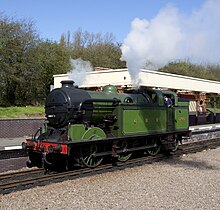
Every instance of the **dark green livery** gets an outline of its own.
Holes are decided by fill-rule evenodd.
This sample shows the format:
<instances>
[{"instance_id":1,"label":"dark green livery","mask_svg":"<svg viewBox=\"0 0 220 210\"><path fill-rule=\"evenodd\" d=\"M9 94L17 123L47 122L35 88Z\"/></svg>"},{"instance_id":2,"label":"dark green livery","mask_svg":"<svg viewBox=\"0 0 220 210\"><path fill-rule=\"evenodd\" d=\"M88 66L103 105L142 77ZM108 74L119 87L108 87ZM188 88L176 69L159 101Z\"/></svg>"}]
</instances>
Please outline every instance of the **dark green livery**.
<instances>
[{"instance_id":1,"label":"dark green livery","mask_svg":"<svg viewBox=\"0 0 220 210\"><path fill-rule=\"evenodd\" d=\"M107 118L109 117L117 119L111 126L111 136L118 137L142 135L171 132L178 131L185 131L189 129L189 102L178 101L180 100L175 93L170 91L148 90L144 89L141 91L134 91L130 93L117 93L115 87L110 85L105 87L103 92L88 92L92 98L101 99L117 99L121 102L113 106L111 102L104 102L94 103L92 121L101 122L103 121L103 118ZM164 96L167 96L171 98L173 104L169 107L165 106L164 101ZM73 140L71 141L79 140L79 138L75 138L75 134L69 137ZM109 87L110 91L107 91Z\"/></svg>"},{"instance_id":2,"label":"dark green livery","mask_svg":"<svg viewBox=\"0 0 220 210\"><path fill-rule=\"evenodd\" d=\"M189 103L177 97L176 93L169 91L164 91L142 88L135 90L127 90L123 93L118 93L117 88L111 85L105 86L102 92L88 91L75 87L72 81L63 81L63 87L55 89L48 95L45 105L45 110L47 121L46 131L38 136L36 134L32 140L28 140L24 147L28 148L30 161L28 162L28 166L38 165L47 169L59 165L64 166L66 170L77 164L83 165L87 167L96 167L101 163L104 157L109 156L118 161L125 161L129 159L133 152L147 152L151 155L156 155L161 149L167 152L171 152L175 151L184 138L190 136L189 125Z\"/></svg>"}]
</instances>

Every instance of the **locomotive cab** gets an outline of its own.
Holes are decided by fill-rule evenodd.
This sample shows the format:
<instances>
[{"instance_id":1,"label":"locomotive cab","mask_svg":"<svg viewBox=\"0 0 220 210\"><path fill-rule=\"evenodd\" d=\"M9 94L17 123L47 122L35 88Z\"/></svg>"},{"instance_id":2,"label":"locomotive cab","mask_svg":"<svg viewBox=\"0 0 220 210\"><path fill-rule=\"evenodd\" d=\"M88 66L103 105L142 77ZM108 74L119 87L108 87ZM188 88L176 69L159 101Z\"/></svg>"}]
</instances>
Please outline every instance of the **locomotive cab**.
<instances>
[{"instance_id":1,"label":"locomotive cab","mask_svg":"<svg viewBox=\"0 0 220 210\"><path fill-rule=\"evenodd\" d=\"M170 91L163 90L165 91L150 89L143 89L143 92L148 95L151 100L151 102L159 105L160 106L164 106L165 104L164 98L166 97L166 98L170 99L173 106L177 106L178 100L177 96L174 92Z\"/></svg>"}]
</instances>

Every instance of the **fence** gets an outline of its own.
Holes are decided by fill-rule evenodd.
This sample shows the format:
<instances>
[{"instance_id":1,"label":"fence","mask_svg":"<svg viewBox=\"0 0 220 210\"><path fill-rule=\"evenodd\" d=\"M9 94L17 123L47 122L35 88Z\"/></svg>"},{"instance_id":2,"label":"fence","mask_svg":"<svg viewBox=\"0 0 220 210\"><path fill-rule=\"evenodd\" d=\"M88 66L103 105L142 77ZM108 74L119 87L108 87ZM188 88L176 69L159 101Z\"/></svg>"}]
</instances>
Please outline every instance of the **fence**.
<instances>
[{"instance_id":1,"label":"fence","mask_svg":"<svg viewBox=\"0 0 220 210\"><path fill-rule=\"evenodd\" d=\"M12 138L19 137L30 136L36 132L39 127L43 127L43 126L45 119L43 118L33 118L29 119L0 119L0 138Z\"/></svg>"}]
</instances>

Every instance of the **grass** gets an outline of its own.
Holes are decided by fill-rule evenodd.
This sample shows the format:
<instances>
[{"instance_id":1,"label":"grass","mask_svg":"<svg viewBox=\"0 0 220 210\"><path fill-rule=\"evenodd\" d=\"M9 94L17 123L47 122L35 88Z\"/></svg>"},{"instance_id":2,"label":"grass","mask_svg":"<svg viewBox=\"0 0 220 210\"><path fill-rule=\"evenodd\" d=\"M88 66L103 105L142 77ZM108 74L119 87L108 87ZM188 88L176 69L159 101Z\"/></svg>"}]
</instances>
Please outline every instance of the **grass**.
<instances>
[{"instance_id":1,"label":"grass","mask_svg":"<svg viewBox=\"0 0 220 210\"><path fill-rule=\"evenodd\" d=\"M37 107L31 106L27 106L25 107L13 107L1 108L0 106L0 118L23 118L40 117L44 117L44 107Z\"/></svg>"}]
</instances>

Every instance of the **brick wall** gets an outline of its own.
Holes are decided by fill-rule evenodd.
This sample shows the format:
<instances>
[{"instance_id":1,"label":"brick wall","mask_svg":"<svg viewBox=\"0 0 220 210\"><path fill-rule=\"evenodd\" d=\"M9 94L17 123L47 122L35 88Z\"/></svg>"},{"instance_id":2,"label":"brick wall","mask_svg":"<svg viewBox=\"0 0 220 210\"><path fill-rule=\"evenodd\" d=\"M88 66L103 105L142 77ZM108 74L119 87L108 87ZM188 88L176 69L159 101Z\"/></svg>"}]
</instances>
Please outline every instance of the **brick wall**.
<instances>
[{"instance_id":1,"label":"brick wall","mask_svg":"<svg viewBox=\"0 0 220 210\"><path fill-rule=\"evenodd\" d=\"M44 118L39 118L41 119L0 119L0 138L12 138L19 137L30 136L36 132L39 127L43 127L43 124L45 120Z\"/></svg>"}]
</instances>

